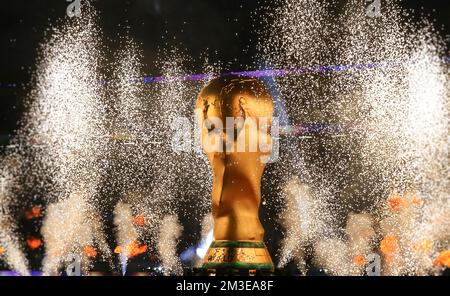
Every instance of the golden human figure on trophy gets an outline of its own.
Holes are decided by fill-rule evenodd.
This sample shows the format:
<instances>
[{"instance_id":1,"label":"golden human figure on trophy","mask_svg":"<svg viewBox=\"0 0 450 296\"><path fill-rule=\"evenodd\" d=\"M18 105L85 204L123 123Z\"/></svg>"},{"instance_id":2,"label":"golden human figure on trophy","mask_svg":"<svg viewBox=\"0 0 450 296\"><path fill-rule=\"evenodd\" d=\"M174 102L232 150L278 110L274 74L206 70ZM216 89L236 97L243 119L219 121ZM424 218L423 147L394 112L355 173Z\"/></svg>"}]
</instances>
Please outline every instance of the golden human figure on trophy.
<instances>
[{"instance_id":1,"label":"golden human figure on trophy","mask_svg":"<svg viewBox=\"0 0 450 296\"><path fill-rule=\"evenodd\" d=\"M212 204L212 212L214 220L214 239L204 259L203 268L210 269L266 270L273 271L273 263L263 241L264 231L259 219L259 210L261 199L261 178L265 167L271 153L272 140L270 134L273 109L273 101L262 82L250 77L229 75L213 79L203 88L198 97L196 107L196 115L201 134L201 146L210 162L213 173Z\"/></svg>"}]
</instances>

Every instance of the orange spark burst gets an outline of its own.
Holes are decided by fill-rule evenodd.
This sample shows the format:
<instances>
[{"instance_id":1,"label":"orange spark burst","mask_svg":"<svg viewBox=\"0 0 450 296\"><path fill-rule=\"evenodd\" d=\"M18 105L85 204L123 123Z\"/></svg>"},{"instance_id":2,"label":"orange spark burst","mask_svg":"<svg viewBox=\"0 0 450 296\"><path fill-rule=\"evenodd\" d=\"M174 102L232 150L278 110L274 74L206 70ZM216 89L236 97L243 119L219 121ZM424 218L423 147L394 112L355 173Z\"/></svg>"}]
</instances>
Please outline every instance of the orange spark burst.
<instances>
[{"instance_id":1,"label":"orange spark burst","mask_svg":"<svg viewBox=\"0 0 450 296\"><path fill-rule=\"evenodd\" d=\"M34 206L34 207L27 211L26 210L25 216L27 220L31 220L37 218L39 218L41 215L41 207L39 206Z\"/></svg>"},{"instance_id":2,"label":"orange spark burst","mask_svg":"<svg viewBox=\"0 0 450 296\"><path fill-rule=\"evenodd\" d=\"M33 237L31 237L27 239L27 243L28 247L32 250L36 250L37 249L41 246L42 242L40 239Z\"/></svg>"},{"instance_id":3,"label":"orange spark burst","mask_svg":"<svg viewBox=\"0 0 450 296\"><path fill-rule=\"evenodd\" d=\"M440 252L438 256L434 262L434 266L437 266L450 268L450 250L447 250Z\"/></svg>"},{"instance_id":4,"label":"orange spark burst","mask_svg":"<svg viewBox=\"0 0 450 296\"><path fill-rule=\"evenodd\" d=\"M0 246L0 256L4 254L6 251L6 249Z\"/></svg>"},{"instance_id":5,"label":"orange spark burst","mask_svg":"<svg viewBox=\"0 0 450 296\"><path fill-rule=\"evenodd\" d=\"M388 197L387 202L389 209L394 212L398 212L405 208L407 205L407 200L404 198L398 195L392 195Z\"/></svg>"},{"instance_id":6,"label":"orange spark burst","mask_svg":"<svg viewBox=\"0 0 450 296\"><path fill-rule=\"evenodd\" d=\"M364 266L366 264L366 260L365 260L364 256L360 255L358 255L353 258L353 263L358 266Z\"/></svg>"},{"instance_id":7,"label":"orange spark burst","mask_svg":"<svg viewBox=\"0 0 450 296\"><path fill-rule=\"evenodd\" d=\"M419 197L420 196L414 195L411 200L411 204L413 204L415 206L419 206L423 204L423 200Z\"/></svg>"},{"instance_id":8,"label":"orange spark burst","mask_svg":"<svg viewBox=\"0 0 450 296\"><path fill-rule=\"evenodd\" d=\"M134 217L133 222L135 225L143 226L145 224L145 220L144 215L141 214Z\"/></svg>"},{"instance_id":9,"label":"orange spark burst","mask_svg":"<svg viewBox=\"0 0 450 296\"><path fill-rule=\"evenodd\" d=\"M87 257L91 258L95 258L97 256L97 252L96 248L95 248L91 246L87 245L88 246L84 246L83 250Z\"/></svg>"},{"instance_id":10,"label":"orange spark burst","mask_svg":"<svg viewBox=\"0 0 450 296\"><path fill-rule=\"evenodd\" d=\"M120 246L118 246L114 249L114 253L116 254L120 254L122 250Z\"/></svg>"},{"instance_id":11,"label":"orange spark burst","mask_svg":"<svg viewBox=\"0 0 450 296\"><path fill-rule=\"evenodd\" d=\"M385 236L385 237L380 243L380 249L383 254L391 254L396 252L398 248L398 241L395 235L389 234Z\"/></svg>"},{"instance_id":12,"label":"orange spark burst","mask_svg":"<svg viewBox=\"0 0 450 296\"><path fill-rule=\"evenodd\" d=\"M427 253L431 251L433 244L431 241L427 240L423 240L423 241L417 244L414 244L412 247L413 251L418 252L423 252Z\"/></svg>"},{"instance_id":13,"label":"orange spark burst","mask_svg":"<svg viewBox=\"0 0 450 296\"><path fill-rule=\"evenodd\" d=\"M398 248L398 241L396 237L396 236L389 234L390 235L386 235L384 239L380 242L380 249L383 254L384 254L386 262L388 263L392 263L394 253L397 252Z\"/></svg>"},{"instance_id":14,"label":"orange spark burst","mask_svg":"<svg viewBox=\"0 0 450 296\"><path fill-rule=\"evenodd\" d=\"M141 245L139 244L135 241L133 241L127 248L128 257L134 257L144 253L147 251L147 245Z\"/></svg>"},{"instance_id":15,"label":"orange spark burst","mask_svg":"<svg viewBox=\"0 0 450 296\"><path fill-rule=\"evenodd\" d=\"M127 256L130 258L137 256L146 252L147 250L147 245L143 244L141 245L136 242L137 241L132 241L127 247ZM115 255L116 254L120 254L122 251L122 250L121 246L117 246L114 250Z\"/></svg>"}]
</instances>

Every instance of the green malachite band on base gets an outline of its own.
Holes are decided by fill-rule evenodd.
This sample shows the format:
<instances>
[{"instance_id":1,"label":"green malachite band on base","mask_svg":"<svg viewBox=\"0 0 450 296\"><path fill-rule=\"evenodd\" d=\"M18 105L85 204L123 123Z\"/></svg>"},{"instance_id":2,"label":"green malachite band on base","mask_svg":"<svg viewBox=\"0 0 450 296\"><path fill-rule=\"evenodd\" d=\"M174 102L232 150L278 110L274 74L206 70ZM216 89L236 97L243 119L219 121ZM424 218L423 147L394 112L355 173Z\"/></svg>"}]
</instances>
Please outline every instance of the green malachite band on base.
<instances>
[{"instance_id":1,"label":"green malachite band on base","mask_svg":"<svg viewBox=\"0 0 450 296\"><path fill-rule=\"evenodd\" d=\"M234 262L224 262L220 263L204 263L202 267L204 269L235 269L254 270L252 269L259 270L265 269L269 270L273 270L274 269L274 265L270 263L254 263Z\"/></svg>"},{"instance_id":2,"label":"green malachite band on base","mask_svg":"<svg viewBox=\"0 0 450 296\"><path fill-rule=\"evenodd\" d=\"M210 248L266 248L264 242L244 241L213 241L210 246Z\"/></svg>"}]
</instances>

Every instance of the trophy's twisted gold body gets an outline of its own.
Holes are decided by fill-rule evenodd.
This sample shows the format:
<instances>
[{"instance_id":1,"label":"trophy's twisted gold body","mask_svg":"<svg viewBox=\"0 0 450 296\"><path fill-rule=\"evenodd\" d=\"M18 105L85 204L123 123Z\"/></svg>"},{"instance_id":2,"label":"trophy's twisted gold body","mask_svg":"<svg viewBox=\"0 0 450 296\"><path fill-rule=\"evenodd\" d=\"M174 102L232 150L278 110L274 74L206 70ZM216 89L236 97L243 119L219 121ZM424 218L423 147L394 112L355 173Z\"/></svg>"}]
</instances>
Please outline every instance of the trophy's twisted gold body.
<instances>
[{"instance_id":1,"label":"trophy's twisted gold body","mask_svg":"<svg viewBox=\"0 0 450 296\"><path fill-rule=\"evenodd\" d=\"M273 270L273 263L263 241L264 231L259 219L259 209L261 197L260 184L265 165L264 159L269 159L271 143L270 131L273 109L273 101L261 81L253 78L241 76L225 76L214 79L204 87L198 98L196 106L196 113L202 136L202 147L211 165L213 171L212 212L214 219L214 240L205 256L203 268L214 269ZM227 123L230 119L237 120L230 125Z\"/></svg>"}]
</instances>

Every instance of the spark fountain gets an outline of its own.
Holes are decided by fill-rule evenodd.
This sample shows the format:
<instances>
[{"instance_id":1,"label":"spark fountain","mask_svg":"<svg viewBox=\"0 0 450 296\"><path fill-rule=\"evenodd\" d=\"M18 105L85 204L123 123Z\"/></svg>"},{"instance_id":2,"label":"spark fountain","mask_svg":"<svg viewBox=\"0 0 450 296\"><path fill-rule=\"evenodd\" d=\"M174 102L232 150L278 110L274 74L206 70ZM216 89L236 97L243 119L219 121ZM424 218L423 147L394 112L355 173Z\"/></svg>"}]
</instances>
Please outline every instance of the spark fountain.
<instances>
[{"instance_id":1,"label":"spark fountain","mask_svg":"<svg viewBox=\"0 0 450 296\"><path fill-rule=\"evenodd\" d=\"M307 71L300 77L293 75L278 76L276 80L282 95L286 98L287 113L296 120L330 123L338 122L351 127L346 133L332 137L306 139L294 148L295 155L287 153L286 163L294 163L291 178L286 184L287 204L285 226L287 232L280 265L294 256L301 268L305 258L316 257L316 264L331 274L358 274L354 267L367 265L368 251L382 256L384 274L435 274L442 271L444 254L448 248L448 223L441 219L443 211L449 213L448 178L448 97L448 66L441 57L446 54L445 47L433 27L424 17L420 23L410 21L408 13L394 2L386 4L380 17L374 18L368 17L364 7L357 1L347 1L336 21L331 15L337 8L337 2L308 0L292 1L279 1L260 43L261 57L276 68L323 69L322 74L317 76L317 71ZM355 232L371 236L358 243L362 249L349 246L355 243ZM440 226L435 234L429 233L430 222L438 218ZM304 190L306 184L311 188L314 206L308 206L307 197L311 195ZM363 216L355 229L353 212ZM306 246L316 251L302 252ZM348 214L347 228L342 223ZM375 234L371 234L370 227L374 224ZM316 65L343 65L323 67ZM366 270L360 269L359 274L364 274ZM296 237L289 239L294 232Z\"/></svg>"},{"instance_id":2,"label":"spark fountain","mask_svg":"<svg viewBox=\"0 0 450 296\"><path fill-rule=\"evenodd\" d=\"M2 161L1 165L2 165L0 173L0 260L5 260L8 265L22 275L29 275L28 263L23 253L17 237L17 227L15 226L13 218L11 214L11 206L14 202L13 197L13 187L17 185L14 184L14 172L17 168L17 155L12 154L6 156Z\"/></svg>"},{"instance_id":3,"label":"spark fountain","mask_svg":"<svg viewBox=\"0 0 450 296\"><path fill-rule=\"evenodd\" d=\"M134 260L156 263L144 270L166 275L193 274L191 268L201 263L200 273L219 274L288 272L296 274L363 275L373 272L367 268L378 259L382 275L439 275L450 266L450 213L448 156L449 66L442 58L449 52L428 20L412 21L407 12L394 2L388 3L379 17L368 17L361 1L349 0L342 6L339 1L297 0L274 0L275 4L259 9L253 16L253 21L261 23L254 70L234 72L205 60L204 74L190 75L189 62L194 60L178 48L162 48L154 62L163 76L144 76L141 48L127 35L118 39L118 51L112 52L102 41L102 31L96 24L100 15L88 4L82 7L82 17L65 20L52 27L39 50L39 58L21 127L2 156L0 172L0 259L23 276L31 273L18 226L19 215L35 202L31 194L43 197L43 224L41 230L45 256L40 268L45 275L62 274L68 257L79 256L83 275L95 271L95 261L105 262L112 274L130 274ZM193 264L188 265L178 257L188 241L202 241L195 250ZM244 151L238 150L240 134L248 131L253 131L242 139ZM251 139L256 139L256 150L249 153ZM227 126L226 116L232 116L234 125ZM274 152L279 152L274 162L267 161Z\"/></svg>"}]
</instances>

